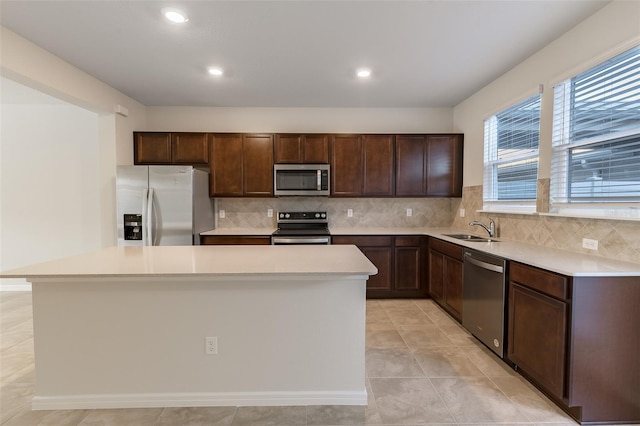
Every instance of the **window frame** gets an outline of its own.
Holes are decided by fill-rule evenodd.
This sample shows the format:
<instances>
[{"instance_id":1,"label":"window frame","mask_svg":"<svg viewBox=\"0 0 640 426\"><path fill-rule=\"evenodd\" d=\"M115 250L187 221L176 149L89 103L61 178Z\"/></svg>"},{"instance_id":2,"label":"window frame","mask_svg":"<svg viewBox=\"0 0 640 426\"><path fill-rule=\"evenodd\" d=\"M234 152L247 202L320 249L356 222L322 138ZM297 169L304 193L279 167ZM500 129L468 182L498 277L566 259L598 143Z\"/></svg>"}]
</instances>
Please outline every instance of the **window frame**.
<instances>
[{"instance_id":1,"label":"window frame","mask_svg":"<svg viewBox=\"0 0 640 426\"><path fill-rule=\"evenodd\" d=\"M531 95L527 96L492 114L484 120L483 177L483 211L514 213L534 213L536 209L538 191L537 190L537 181L539 177L540 145L540 129L542 99L541 90ZM520 148L518 153L512 153L502 158L498 157L499 142L498 115L511 111L515 112L520 108L538 102L537 127L537 148ZM499 168L511 165L515 165L519 163L523 164L530 163L535 163L536 175L533 191L533 198L499 198Z\"/></svg>"},{"instance_id":2,"label":"window frame","mask_svg":"<svg viewBox=\"0 0 640 426\"><path fill-rule=\"evenodd\" d=\"M554 85L553 104L553 121L550 190L549 206L551 214L586 217L640 220L640 196L631 196L629 200L624 200L622 196L612 196L607 201L608 196L602 194L598 197L571 196L569 187L574 178L571 172L570 158L572 150L583 148L591 148L598 144L614 143L619 142L623 143L629 138L635 137L640 138L640 119L637 127L630 128L623 123L620 131L614 126L600 134L576 140L571 140L573 130L571 121L574 113L575 98L574 81L590 73L593 75L604 68L606 64L634 50L640 51L640 45L635 44L621 52L617 52L606 59L600 61ZM611 74L614 79L619 77L617 69L613 68ZM633 68L633 73L640 73L640 64ZM614 165L607 169L614 172ZM602 160L607 160L607 156L602 155ZM631 96L635 97L635 92L631 92ZM611 98L615 91L611 90ZM636 103L635 98L630 101Z\"/></svg>"}]
</instances>

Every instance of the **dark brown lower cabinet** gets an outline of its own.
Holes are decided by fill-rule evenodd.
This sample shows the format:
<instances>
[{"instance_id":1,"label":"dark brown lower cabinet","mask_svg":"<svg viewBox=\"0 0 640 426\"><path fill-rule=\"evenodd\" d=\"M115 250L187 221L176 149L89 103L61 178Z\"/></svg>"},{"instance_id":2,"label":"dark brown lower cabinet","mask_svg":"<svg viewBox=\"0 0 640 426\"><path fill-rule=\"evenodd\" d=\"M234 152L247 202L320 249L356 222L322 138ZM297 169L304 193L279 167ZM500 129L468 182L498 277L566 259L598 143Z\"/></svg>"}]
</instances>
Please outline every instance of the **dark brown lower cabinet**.
<instances>
[{"instance_id":1,"label":"dark brown lower cabinet","mask_svg":"<svg viewBox=\"0 0 640 426\"><path fill-rule=\"evenodd\" d=\"M421 269L423 263L422 258L424 251L421 243L423 238L415 236L399 236L395 238L395 247L394 251L395 259L395 288L398 292L402 291L413 292L420 292L422 288L423 275Z\"/></svg>"},{"instance_id":2,"label":"dark brown lower cabinet","mask_svg":"<svg viewBox=\"0 0 640 426\"><path fill-rule=\"evenodd\" d=\"M270 245L271 241L270 236L246 236L244 235L240 236L206 235L200 236L202 245Z\"/></svg>"},{"instance_id":3,"label":"dark brown lower cabinet","mask_svg":"<svg viewBox=\"0 0 640 426\"><path fill-rule=\"evenodd\" d=\"M564 398L567 325L567 314L568 306L566 302L552 298L542 293L511 282L509 286L509 335L508 358L520 368L558 398Z\"/></svg>"},{"instance_id":4,"label":"dark brown lower cabinet","mask_svg":"<svg viewBox=\"0 0 640 426\"><path fill-rule=\"evenodd\" d=\"M432 237L429 242L429 252L428 256L429 266L429 294L435 302L442 307L457 320L461 322L462 312L462 306L463 248L455 244L449 243Z\"/></svg>"},{"instance_id":5,"label":"dark brown lower cabinet","mask_svg":"<svg viewBox=\"0 0 640 426\"><path fill-rule=\"evenodd\" d=\"M395 298L426 297L428 293L426 286L425 262L424 255L426 251L426 237L416 236L353 236L332 236L332 244L352 244L357 246L378 269L378 274L370 277L367 283L367 298Z\"/></svg>"},{"instance_id":6,"label":"dark brown lower cabinet","mask_svg":"<svg viewBox=\"0 0 640 426\"><path fill-rule=\"evenodd\" d=\"M640 279L636 277L602 277L566 276L515 262L510 262L509 267L507 360L515 364L520 372L580 423L640 423L640 335L635 328L640 322Z\"/></svg>"}]
</instances>

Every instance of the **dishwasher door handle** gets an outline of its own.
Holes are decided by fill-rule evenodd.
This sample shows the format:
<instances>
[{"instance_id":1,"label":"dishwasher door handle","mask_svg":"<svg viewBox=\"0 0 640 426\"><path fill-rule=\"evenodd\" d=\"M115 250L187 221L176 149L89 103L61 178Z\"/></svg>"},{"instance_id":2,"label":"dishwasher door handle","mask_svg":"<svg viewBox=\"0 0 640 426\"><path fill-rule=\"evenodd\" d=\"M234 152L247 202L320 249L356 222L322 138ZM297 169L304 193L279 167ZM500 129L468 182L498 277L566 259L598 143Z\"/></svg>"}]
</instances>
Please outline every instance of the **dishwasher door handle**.
<instances>
[{"instance_id":1,"label":"dishwasher door handle","mask_svg":"<svg viewBox=\"0 0 640 426\"><path fill-rule=\"evenodd\" d=\"M504 273L504 269L502 266L496 265L481 261L472 257L469 253L465 253L465 260L474 265L488 270L500 273Z\"/></svg>"}]
</instances>

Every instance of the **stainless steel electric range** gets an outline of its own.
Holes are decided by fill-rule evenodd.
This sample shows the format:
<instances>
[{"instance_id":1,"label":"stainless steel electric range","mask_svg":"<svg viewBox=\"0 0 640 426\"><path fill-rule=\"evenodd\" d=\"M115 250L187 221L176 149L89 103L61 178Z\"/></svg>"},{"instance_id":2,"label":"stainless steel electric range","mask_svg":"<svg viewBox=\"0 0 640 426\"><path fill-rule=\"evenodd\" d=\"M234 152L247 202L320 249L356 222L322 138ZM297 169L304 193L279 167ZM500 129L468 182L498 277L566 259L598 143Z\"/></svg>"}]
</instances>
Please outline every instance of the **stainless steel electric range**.
<instances>
[{"instance_id":1,"label":"stainless steel electric range","mask_svg":"<svg viewBox=\"0 0 640 426\"><path fill-rule=\"evenodd\" d=\"M326 245L331 243L330 233L328 227L328 218L326 212L278 212L277 230L272 235L271 241L273 245L298 244L305 244Z\"/></svg>"}]
</instances>

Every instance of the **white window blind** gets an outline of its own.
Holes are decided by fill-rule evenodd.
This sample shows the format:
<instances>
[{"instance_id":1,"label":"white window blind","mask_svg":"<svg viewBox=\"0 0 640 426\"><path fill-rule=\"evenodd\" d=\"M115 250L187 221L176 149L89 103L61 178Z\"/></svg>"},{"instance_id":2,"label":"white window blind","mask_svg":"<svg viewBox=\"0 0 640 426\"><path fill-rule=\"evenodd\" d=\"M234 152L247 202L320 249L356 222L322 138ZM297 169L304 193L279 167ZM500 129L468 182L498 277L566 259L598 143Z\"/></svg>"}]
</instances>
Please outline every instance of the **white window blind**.
<instances>
[{"instance_id":1,"label":"white window blind","mask_svg":"<svg viewBox=\"0 0 640 426\"><path fill-rule=\"evenodd\" d=\"M640 203L640 45L625 52L556 86L554 90L553 147L551 178L551 208L558 212L566 204L578 205L588 208L596 203Z\"/></svg>"},{"instance_id":2,"label":"white window blind","mask_svg":"<svg viewBox=\"0 0 640 426\"><path fill-rule=\"evenodd\" d=\"M484 123L484 182L483 189L484 209L491 210L534 210L535 206L538 170L538 155L540 124L540 95L537 94L486 119Z\"/></svg>"}]
</instances>

